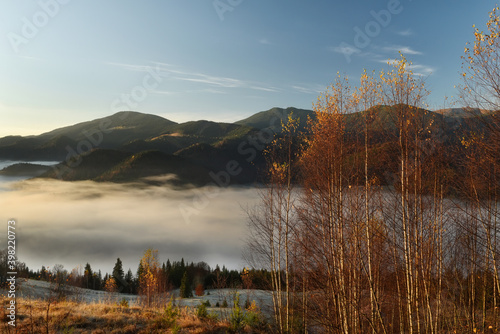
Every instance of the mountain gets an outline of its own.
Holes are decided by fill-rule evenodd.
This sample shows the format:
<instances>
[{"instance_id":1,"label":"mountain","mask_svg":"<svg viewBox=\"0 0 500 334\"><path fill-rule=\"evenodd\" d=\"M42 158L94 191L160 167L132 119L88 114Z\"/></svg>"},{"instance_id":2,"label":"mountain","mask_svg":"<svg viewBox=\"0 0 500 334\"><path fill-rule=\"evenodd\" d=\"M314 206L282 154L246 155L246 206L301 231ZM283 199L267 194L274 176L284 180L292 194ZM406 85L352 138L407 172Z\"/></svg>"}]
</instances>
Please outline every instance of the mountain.
<instances>
[{"instance_id":1,"label":"mountain","mask_svg":"<svg viewBox=\"0 0 500 334\"><path fill-rule=\"evenodd\" d=\"M299 129L304 130L307 126L308 119L310 118L314 119L316 114L311 110L300 109L291 107L285 109L276 107L269 110L260 112L240 121L235 122L235 124L243 125L255 128L261 130L266 129L270 129L276 132L281 132L281 122L286 123L290 114L293 119L299 118Z\"/></svg>"},{"instance_id":2,"label":"mountain","mask_svg":"<svg viewBox=\"0 0 500 334\"><path fill-rule=\"evenodd\" d=\"M133 112L120 112L110 116L61 128L35 136L11 136L0 138L0 160L58 160L63 162L46 172L41 176L66 180L85 180L125 182L147 177L169 174L176 176L172 182L201 185L213 181L213 175L228 176L231 184L251 183L258 179L259 173L265 166L264 150L274 137L281 134L281 122L286 122L289 116L300 119L299 126L302 131L307 130L309 120L315 121L314 111L291 108L273 108L234 123L215 122L206 120L177 123L159 116ZM399 123L404 122L410 113L419 116L422 138L448 147L459 144L469 132L483 133L486 139L489 135L488 124L498 117L498 113L479 110L447 109L434 112L425 109L379 105L364 111L343 115L347 139L356 146L363 141L365 122L369 122L370 156L378 156L378 163L372 167L374 177L382 178L387 171L396 168L392 157L396 154ZM446 159L452 170L457 168L462 157L448 149ZM363 162L361 153L353 149L351 159L353 163ZM28 169L33 167L18 166L14 169Z\"/></svg>"},{"instance_id":3,"label":"mountain","mask_svg":"<svg viewBox=\"0 0 500 334\"><path fill-rule=\"evenodd\" d=\"M65 161L56 166L40 176L43 178L58 178L67 181L90 180L101 182L128 182L149 177L170 174L175 177L169 183L180 185L189 183L200 186L204 185L210 181L210 170L181 157L171 155L158 151L147 151L135 154L121 151L105 149L95 149L92 151L81 155L69 161Z\"/></svg>"},{"instance_id":4,"label":"mountain","mask_svg":"<svg viewBox=\"0 0 500 334\"><path fill-rule=\"evenodd\" d=\"M121 145L132 140L141 139L145 139L163 134L171 127L178 124L160 116L129 111L125 112L119 112L111 116L57 129L40 135L40 139L45 139L56 138L60 136L64 136L76 141L84 140L88 140L92 141L92 137L96 142L99 138L99 133L103 134L101 146L112 146Z\"/></svg>"},{"instance_id":5,"label":"mountain","mask_svg":"<svg viewBox=\"0 0 500 334\"><path fill-rule=\"evenodd\" d=\"M23 137L19 136L11 136L0 139L0 159L23 160L64 160L72 150L80 154L95 148L116 148L134 140L141 140L161 135L177 124L159 116L144 114L136 112L120 112L110 116L61 128L36 136Z\"/></svg>"},{"instance_id":6,"label":"mountain","mask_svg":"<svg viewBox=\"0 0 500 334\"><path fill-rule=\"evenodd\" d=\"M444 109L436 110L435 113L437 113L447 117L466 118L479 117L485 115L491 114L491 111L479 109L477 108L447 108L449 109Z\"/></svg>"},{"instance_id":7,"label":"mountain","mask_svg":"<svg viewBox=\"0 0 500 334\"><path fill-rule=\"evenodd\" d=\"M99 177L104 173L127 159L132 153L107 149L95 149L93 150L73 157L62 162L47 172L41 175L40 177L49 178L56 178L68 181L87 180L94 180Z\"/></svg>"},{"instance_id":8,"label":"mountain","mask_svg":"<svg viewBox=\"0 0 500 334\"><path fill-rule=\"evenodd\" d=\"M143 178L154 176L166 175L170 174L177 177L170 182L179 185L188 183L200 186L207 184L210 180L210 170L181 157L167 154L159 151L147 151L131 155L94 179L97 181L126 182Z\"/></svg>"},{"instance_id":9,"label":"mountain","mask_svg":"<svg viewBox=\"0 0 500 334\"><path fill-rule=\"evenodd\" d=\"M50 170L52 168L49 166L36 164L24 163L16 163L18 164L11 165L7 167L0 170L0 175L9 176L14 176L33 177L38 176Z\"/></svg>"}]
</instances>

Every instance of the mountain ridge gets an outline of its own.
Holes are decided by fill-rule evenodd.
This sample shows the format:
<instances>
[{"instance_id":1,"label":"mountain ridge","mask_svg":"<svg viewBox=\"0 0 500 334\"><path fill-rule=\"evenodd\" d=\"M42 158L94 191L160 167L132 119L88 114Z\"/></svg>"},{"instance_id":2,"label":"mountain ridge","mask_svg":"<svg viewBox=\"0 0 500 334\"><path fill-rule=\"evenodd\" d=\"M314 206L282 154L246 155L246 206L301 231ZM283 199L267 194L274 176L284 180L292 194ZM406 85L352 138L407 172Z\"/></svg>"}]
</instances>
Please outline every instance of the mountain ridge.
<instances>
[{"instance_id":1,"label":"mountain ridge","mask_svg":"<svg viewBox=\"0 0 500 334\"><path fill-rule=\"evenodd\" d=\"M37 136L9 136L0 138L0 160L18 160L22 161L49 160L64 161L53 170L46 173L42 177L61 178L65 180L88 180L122 182L163 174L175 174L183 182L188 182L190 178L199 184L210 180L199 176L224 171L230 162L236 164L243 172L231 176L231 183L250 183L258 179L259 171L266 165L262 151L281 130L281 126L289 117L300 118L299 130L306 131L309 122L315 120L315 113L311 110L290 107L280 108L275 107L233 123L216 122L205 120L176 123L160 116L130 111L116 113L110 116L55 129ZM445 144L459 141L467 131L482 130L490 117L496 117L495 112L473 111L469 113L462 109L448 109L435 112L411 107L411 112L419 114L424 130ZM370 122L370 134L376 146L372 148L377 155L384 156L389 154L391 138L397 135L398 114L407 107L379 105L367 110L345 115L345 131L349 138L356 140L363 131L367 115ZM148 170L143 174L140 169Z\"/></svg>"}]
</instances>

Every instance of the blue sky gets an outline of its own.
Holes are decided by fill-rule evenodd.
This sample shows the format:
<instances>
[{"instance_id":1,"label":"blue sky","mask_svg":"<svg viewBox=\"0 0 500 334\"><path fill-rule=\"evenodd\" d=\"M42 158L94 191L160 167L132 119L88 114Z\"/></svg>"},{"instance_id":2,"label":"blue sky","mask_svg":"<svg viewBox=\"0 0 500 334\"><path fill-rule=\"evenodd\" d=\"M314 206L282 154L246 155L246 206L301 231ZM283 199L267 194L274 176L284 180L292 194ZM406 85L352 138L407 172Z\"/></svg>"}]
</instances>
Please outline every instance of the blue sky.
<instances>
[{"instance_id":1,"label":"blue sky","mask_svg":"<svg viewBox=\"0 0 500 334\"><path fill-rule=\"evenodd\" d=\"M159 115L178 122L200 119L232 122L269 108L293 106L310 109L318 94L330 84L338 71L347 74L355 86L364 68L377 71L386 68L385 61L397 57L399 49L413 62L415 72L424 75L431 94L427 101L431 110L450 106L457 91L453 86L460 83L459 71L465 43L473 39L473 24L483 29L495 1L435 0L352 0L348 1L318 0L307 1L287 0L106 0L7 0L0 13L0 137L11 134L38 134L54 128L109 115L123 108Z\"/></svg>"}]
</instances>

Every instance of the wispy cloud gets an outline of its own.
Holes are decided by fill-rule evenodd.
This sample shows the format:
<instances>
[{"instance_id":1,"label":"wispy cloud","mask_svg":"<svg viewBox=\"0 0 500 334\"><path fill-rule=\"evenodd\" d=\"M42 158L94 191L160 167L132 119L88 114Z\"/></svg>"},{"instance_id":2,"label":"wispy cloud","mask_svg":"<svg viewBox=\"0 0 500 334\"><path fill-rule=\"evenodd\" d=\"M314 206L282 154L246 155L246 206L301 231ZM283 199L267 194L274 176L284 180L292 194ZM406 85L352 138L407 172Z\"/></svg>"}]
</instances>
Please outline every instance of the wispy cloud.
<instances>
[{"instance_id":1,"label":"wispy cloud","mask_svg":"<svg viewBox=\"0 0 500 334\"><path fill-rule=\"evenodd\" d=\"M418 64L409 64L408 69L412 71L414 76L427 76L431 75L437 71L438 70L434 67L428 65ZM398 60L394 59L388 59L386 60L379 60L380 63L388 64L392 66L396 64L397 64Z\"/></svg>"},{"instance_id":2,"label":"wispy cloud","mask_svg":"<svg viewBox=\"0 0 500 334\"><path fill-rule=\"evenodd\" d=\"M262 38L257 41L261 44L268 45L272 45L272 43L266 38Z\"/></svg>"},{"instance_id":3,"label":"wispy cloud","mask_svg":"<svg viewBox=\"0 0 500 334\"><path fill-rule=\"evenodd\" d=\"M412 70L414 75L421 76L428 76L436 72L436 68L426 65L417 64L413 64L409 66L410 70Z\"/></svg>"},{"instance_id":4,"label":"wispy cloud","mask_svg":"<svg viewBox=\"0 0 500 334\"><path fill-rule=\"evenodd\" d=\"M398 31L397 34L401 36L409 36L413 35L413 31L410 29L405 29L407 30Z\"/></svg>"},{"instance_id":5,"label":"wispy cloud","mask_svg":"<svg viewBox=\"0 0 500 334\"><path fill-rule=\"evenodd\" d=\"M106 64L122 68L122 69L130 71L145 72L146 72L153 67L150 65L142 65L132 64L113 62L106 62ZM154 63L157 64L163 67L170 67L174 65L172 65L165 63Z\"/></svg>"},{"instance_id":6,"label":"wispy cloud","mask_svg":"<svg viewBox=\"0 0 500 334\"><path fill-rule=\"evenodd\" d=\"M162 95L172 96L175 95L179 94L178 92L172 91L156 90L152 91L153 94Z\"/></svg>"},{"instance_id":7,"label":"wispy cloud","mask_svg":"<svg viewBox=\"0 0 500 334\"><path fill-rule=\"evenodd\" d=\"M257 90L269 92L278 92L281 91L277 88L273 87L265 87L253 86L248 87L255 90Z\"/></svg>"},{"instance_id":8,"label":"wispy cloud","mask_svg":"<svg viewBox=\"0 0 500 334\"><path fill-rule=\"evenodd\" d=\"M301 93L308 94L318 94L324 91L325 90L325 86L317 84L308 84L305 83L301 84L293 85L292 88L293 89Z\"/></svg>"},{"instance_id":9,"label":"wispy cloud","mask_svg":"<svg viewBox=\"0 0 500 334\"><path fill-rule=\"evenodd\" d=\"M404 54L411 55L422 55L423 53L419 51L415 50L408 46L394 45L393 46L385 47L383 49L384 51L393 52L400 52Z\"/></svg>"},{"instance_id":10,"label":"wispy cloud","mask_svg":"<svg viewBox=\"0 0 500 334\"><path fill-rule=\"evenodd\" d=\"M353 54L358 54L362 52L358 49L349 45L345 44L343 45L342 45L334 47L329 47L329 50L334 52L342 54L346 56L349 56Z\"/></svg>"},{"instance_id":11,"label":"wispy cloud","mask_svg":"<svg viewBox=\"0 0 500 334\"><path fill-rule=\"evenodd\" d=\"M129 71L134 71L147 72L153 69L163 77L172 80L184 81L202 85L220 88L243 88L271 92L276 92L280 90L276 88L259 82L243 80L235 78L211 75L205 73L186 70L171 64L159 62L152 62L152 65L141 65L120 63L108 62L109 65L118 66ZM222 93L224 92L218 91L215 93Z\"/></svg>"}]
</instances>

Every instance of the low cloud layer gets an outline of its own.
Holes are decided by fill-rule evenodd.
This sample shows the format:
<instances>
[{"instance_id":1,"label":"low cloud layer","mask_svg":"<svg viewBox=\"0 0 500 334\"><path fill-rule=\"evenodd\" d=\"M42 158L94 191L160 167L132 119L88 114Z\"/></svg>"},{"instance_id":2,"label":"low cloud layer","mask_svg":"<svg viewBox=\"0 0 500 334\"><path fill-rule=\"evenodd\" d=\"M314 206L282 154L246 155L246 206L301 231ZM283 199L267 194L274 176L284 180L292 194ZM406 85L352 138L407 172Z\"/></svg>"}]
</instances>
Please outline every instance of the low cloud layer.
<instances>
[{"instance_id":1,"label":"low cloud layer","mask_svg":"<svg viewBox=\"0 0 500 334\"><path fill-rule=\"evenodd\" d=\"M50 267L58 263L62 264L69 270L88 262L95 268L110 272L118 256L123 261L125 270L131 268L134 274L145 248L159 249L160 261L172 260L205 261L212 265L219 263L236 269L245 265L240 256L246 228L246 215L242 208L255 204L259 196L256 189L244 188L176 190L166 187L146 186L142 184L117 184L85 182L66 182L51 180L29 180L10 184L10 191L3 191L0 186L0 222L4 222L5 232L0 232L0 248L6 248L7 221L11 218L17 219L17 250L20 260L26 262L29 267L36 270L43 265ZM192 208L188 221L179 208ZM204 199L200 206L200 198Z\"/></svg>"}]
</instances>

